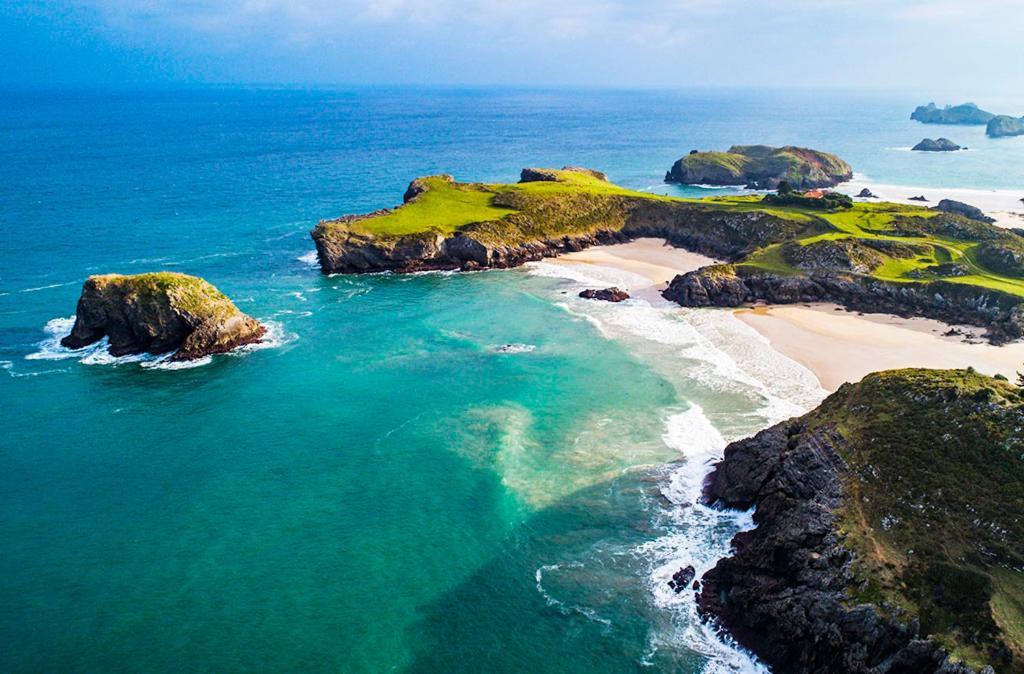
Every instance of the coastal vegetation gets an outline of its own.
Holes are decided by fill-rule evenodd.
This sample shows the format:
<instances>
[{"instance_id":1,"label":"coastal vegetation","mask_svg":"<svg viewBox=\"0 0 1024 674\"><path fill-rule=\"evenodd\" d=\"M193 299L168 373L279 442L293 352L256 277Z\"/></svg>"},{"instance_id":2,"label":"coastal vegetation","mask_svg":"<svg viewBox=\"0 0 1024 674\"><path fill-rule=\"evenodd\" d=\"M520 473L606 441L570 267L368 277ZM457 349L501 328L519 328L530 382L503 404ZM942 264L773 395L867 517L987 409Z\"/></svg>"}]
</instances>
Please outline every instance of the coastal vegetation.
<instances>
[{"instance_id":1,"label":"coastal vegetation","mask_svg":"<svg viewBox=\"0 0 1024 674\"><path fill-rule=\"evenodd\" d=\"M115 356L144 353L157 354L174 352L170 359L177 361L192 360L259 341L267 329L254 319L238 310L228 297L201 278L173 272L157 272L129 276L116 274L90 276L85 282L77 305L75 322L71 332L61 343L71 349L83 348L106 337L109 341L109 352Z\"/></svg>"},{"instance_id":2,"label":"coastal vegetation","mask_svg":"<svg viewBox=\"0 0 1024 674\"><path fill-rule=\"evenodd\" d=\"M704 577L701 608L722 620L740 640L783 671L883 671L964 672L988 666L1005 673L1024 671L1024 446L1024 390L1003 380L968 370L902 370L870 374L859 383L844 385L812 412L729 446L709 483L707 498L735 507L755 507L756 530L742 535L736 552Z\"/></svg>"}]
</instances>

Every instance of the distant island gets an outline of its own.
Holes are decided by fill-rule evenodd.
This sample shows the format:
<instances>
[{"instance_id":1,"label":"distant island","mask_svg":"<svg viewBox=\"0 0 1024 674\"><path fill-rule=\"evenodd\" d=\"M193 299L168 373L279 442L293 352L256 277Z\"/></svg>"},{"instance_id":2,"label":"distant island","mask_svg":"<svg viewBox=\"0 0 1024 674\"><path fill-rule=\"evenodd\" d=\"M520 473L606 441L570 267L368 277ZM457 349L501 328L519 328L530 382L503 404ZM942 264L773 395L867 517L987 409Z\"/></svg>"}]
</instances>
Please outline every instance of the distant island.
<instances>
[{"instance_id":1,"label":"distant island","mask_svg":"<svg viewBox=\"0 0 1024 674\"><path fill-rule=\"evenodd\" d=\"M918 106L911 115L911 119L924 123L937 124L986 125L986 135L993 138L1007 137L1024 135L1024 117L1016 117L1009 115L999 115L982 110L972 103L966 103L955 106L948 105L943 108L938 108L933 101L925 106Z\"/></svg>"},{"instance_id":2,"label":"distant island","mask_svg":"<svg viewBox=\"0 0 1024 674\"><path fill-rule=\"evenodd\" d=\"M996 138L1003 137L1008 137L1024 135L1024 117L1018 118L1006 115L998 115L989 121L986 130L986 134L990 137Z\"/></svg>"},{"instance_id":3,"label":"distant island","mask_svg":"<svg viewBox=\"0 0 1024 674\"><path fill-rule=\"evenodd\" d=\"M1023 461L1024 388L968 370L900 370L870 374L857 384L845 384L814 411L729 445L705 487L705 501L739 509L754 508L755 529L736 535L732 552L701 579L698 595L701 613L715 619L777 672L914 672L934 674L963 674L991 666L1004 673L1024 671L1024 471Z\"/></svg>"},{"instance_id":4,"label":"distant island","mask_svg":"<svg viewBox=\"0 0 1024 674\"><path fill-rule=\"evenodd\" d=\"M954 106L947 105L942 108L937 107L933 101L926 105L918 106L912 113L910 118L923 123L934 124L967 125L985 125L996 115L981 109L974 103L965 103Z\"/></svg>"},{"instance_id":5,"label":"distant island","mask_svg":"<svg viewBox=\"0 0 1024 674\"><path fill-rule=\"evenodd\" d=\"M79 349L99 341L105 337L109 339L109 353L114 356L147 353L156 355L173 352L170 361L186 361L229 351L239 346L258 342L267 330L255 319L242 312L222 293L203 279L174 272L159 272L129 276L114 274L91 276L85 281L77 306L75 322L71 333L60 342L67 348Z\"/></svg>"},{"instance_id":6,"label":"distant island","mask_svg":"<svg viewBox=\"0 0 1024 674\"><path fill-rule=\"evenodd\" d=\"M937 139L932 139L928 138L924 139L912 148L913 151L936 152L943 152L958 151L962 149L961 146L946 138L941 137Z\"/></svg>"},{"instance_id":7,"label":"distant island","mask_svg":"<svg viewBox=\"0 0 1024 674\"><path fill-rule=\"evenodd\" d=\"M322 270L325 274L509 267L595 245L655 236L679 247L728 261L675 277L664 296L685 306L739 306L760 301L779 303L833 301L855 310L933 317L951 323L984 326L993 342L1012 341L1024 335L1024 237L957 212L889 203L854 203L849 197L819 190L797 191L784 184L777 194L696 199L674 198L620 188L595 171L571 169L525 169L518 184L457 183L451 176L433 176L412 181L402 207L320 222L312 232Z\"/></svg>"},{"instance_id":8,"label":"distant island","mask_svg":"<svg viewBox=\"0 0 1024 674\"><path fill-rule=\"evenodd\" d=\"M777 148L763 145L734 146L725 152L703 152L694 150L674 163L664 178L666 182L683 184L740 185L755 189L775 189L784 181L797 190L830 187L852 179L853 173L851 166L835 155L815 150L790 146Z\"/></svg>"}]
</instances>

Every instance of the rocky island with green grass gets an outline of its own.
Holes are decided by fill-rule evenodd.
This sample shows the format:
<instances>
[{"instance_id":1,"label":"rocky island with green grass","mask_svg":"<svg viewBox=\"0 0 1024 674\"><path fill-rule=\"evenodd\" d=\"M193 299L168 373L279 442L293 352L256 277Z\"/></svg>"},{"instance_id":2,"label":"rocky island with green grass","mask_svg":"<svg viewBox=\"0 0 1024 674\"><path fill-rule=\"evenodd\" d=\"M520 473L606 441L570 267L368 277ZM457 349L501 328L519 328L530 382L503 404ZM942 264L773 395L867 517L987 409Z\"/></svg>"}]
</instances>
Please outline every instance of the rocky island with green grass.
<instances>
[{"instance_id":1,"label":"rocky island with green grass","mask_svg":"<svg viewBox=\"0 0 1024 674\"><path fill-rule=\"evenodd\" d=\"M633 191L614 185L598 172L570 167L562 170L526 169L516 184L458 183L450 175L415 179L407 191L405 204L394 209L321 222L312 233L323 273L401 272L510 267L594 245L622 242L642 237L660 237L672 245L727 261L675 277L664 296L685 306L735 307L760 301L778 303L831 301L855 310L927 317L988 328L991 341L1004 342L1024 337L1024 236L957 213L894 203L855 203L844 195L783 189L779 194L687 199Z\"/></svg>"},{"instance_id":2,"label":"rocky island with green grass","mask_svg":"<svg viewBox=\"0 0 1024 674\"><path fill-rule=\"evenodd\" d=\"M853 178L853 172L851 166L835 155L811 149L789 146L779 148L761 145L741 146L737 145L724 152L694 150L674 163L665 178L665 182L695 185L739 185L754 189L776 189L783 181L796 189L832 187Z\"/></svg>"},{"instance_id":3,"label":"rocky island with green grass","mask_svg":"<svg viewBox=\"0 0 1024 674\"><path fill-rule=\"evenodd\" d=\"M203 279L179 273L161 272L135 275L110 274L91 276L85 281L77 306L75 322L71 332L60 343L67 348L79 349L108 337L110 354L114 356L147 353L156 355L172 352L171 361L186 361L229 351L237 347L258 342L266 332L266 328L255 319L237 309L230 299Z\"/></svg>"},{"instance_id":4,"label":"rocky island with green grass","mask_svg":"<svg viewBox=\"0 0 1024 674\"><path fill-rule=\"evenodd\" d=\"M871 374L857 384L846 384L813 411L730 445L705 486L705 500L727 508L754 509L755 529L737 535L732 552L702 578L699 593L699 609L779 672L893 673L900 672L951 674L991 668L1000 674L1024 673L1024 388L968 370L900 370Z\"/></svg>"}]
</instances>

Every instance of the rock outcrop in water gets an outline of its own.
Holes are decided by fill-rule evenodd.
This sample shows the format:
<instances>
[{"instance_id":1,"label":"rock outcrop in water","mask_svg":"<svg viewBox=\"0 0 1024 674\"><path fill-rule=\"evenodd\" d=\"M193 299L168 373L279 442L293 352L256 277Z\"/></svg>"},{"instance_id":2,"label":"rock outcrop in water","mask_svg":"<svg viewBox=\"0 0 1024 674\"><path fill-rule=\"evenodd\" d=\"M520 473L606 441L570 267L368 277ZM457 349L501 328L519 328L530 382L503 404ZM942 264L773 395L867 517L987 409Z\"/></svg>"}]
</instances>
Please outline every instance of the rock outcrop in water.
<instances>
[{"instance_id":1,"label":"rock outcrop in water","mask_svg":"<svg viewBox=\"0 0 1024 674\"><path fill-rule=\"evenodd\" d=\"M947 105L943 108L939 108L932 102L925 106L918 106L911 115L911 119L924 123L934 124L979 125L987 124L995 115L979 108L973 103L966 103L954 106Z\"/></svg>"},{"instance_id":2,"label":"rock outcrop in water","mask_svg":"<svg viewBox=\"0 0 1024 674\"><path fill-rule=\"evenodd\" d=\"M937 139L932 139L928 138L924 139L912 148L913 151L936 152L943 152L958 151L962 149L961 146L946 138L941 137Z\"/></svg>"},{"instance_id":3,"label":"rock outcrop in water","mask_svg":"<svg viewBox=\"0 0 1024 674\"><path fill-rule=\"evenodd\" d=\"M184 361L229 351L239 346L258 342L267 330L257 320L243 313L224 295L203 279L178 273L162 272L129 276L114 274L91 276L85 283L77 306L75 323L70 334L61 341L63 346L74 349L82 348L107 337L109 341L109 352L115 356L144 353L157 354L172 352L171 360Z\"/></svg>"},{"instance_id":4,"label":"rock outcrop in water","mask_svg":"<svg viewBox=\"0 0 1024 674\"><path fill-rule=\"evenodd\" d=\"M1011 384L968 371L901 370L870 375L858 384L846 384L814 411L730 445L705 486L705 500L727 507L754 510L755 530L736 535L733 552L702 578L699 607L778 672L804 673L941 674L965 673L989 665L1004 673L1024 671L1024 648L1019 627L1024 623L1024 606L1018 602L1024 587L1024 466L1019 428L1024 427L1024 391Z\"/></svg>"},{"instance_id":5,"label":"rock outcrop in water","mask_svg":"<svg viewBox=\"0 0 1024 674\"><path fill-rule=\"evenodd\" d=\"M756 189L777 189L783 181L796 190L831 187L853 178L853 170L847 163L835 155L815 150L790 146L778 148L759 145L749 146L733 146L726 152L701 152L696 150L676 161L666 175L665 182L686 184L741 185Z\"/></svg>"},{"instance_id":6,"label":"rock outcrop in water","mask_svg":"<svg viewBox=\"0 0 1024 674\"><path fill-rule=\"evenodd\" d=\"M602 289L588 289L584 290L579 293L579 298L599 300L615 303L624 301L631 298L627 292L616 287Z\"/></svg>"},{"instance_id":7,"label":"rock outcrop in water","mask_svg":"<svg viewBox=\"0 0 1024 674\"><path fill-rule=\"evenodd\" d=\"M999 115L989 121L986 130L988 136L993 138L1008 137L1024 135L1024 117L1018 118L1006 115Z\"/></svg>"}]
</instances>

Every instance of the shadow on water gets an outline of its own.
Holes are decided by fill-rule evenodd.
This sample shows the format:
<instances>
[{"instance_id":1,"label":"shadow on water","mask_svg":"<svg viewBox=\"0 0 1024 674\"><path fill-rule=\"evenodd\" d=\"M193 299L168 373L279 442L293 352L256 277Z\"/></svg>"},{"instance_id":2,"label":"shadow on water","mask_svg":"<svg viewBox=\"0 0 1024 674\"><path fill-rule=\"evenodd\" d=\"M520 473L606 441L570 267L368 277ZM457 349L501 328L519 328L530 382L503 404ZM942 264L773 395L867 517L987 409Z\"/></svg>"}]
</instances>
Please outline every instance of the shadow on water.
<instances>
[{"instance_id":1,"label":"shadow on water","mask_svg":"<svg viewBox=\"0 0 1024 674\"><path fill-rule=\"evenodd\" d=\"M668 532L660 521L660 469L629 470L616 479L587 488L546 508L517 527L500 545L498 553L474 575L423 608L408 637L416 655L407 672L605 672L656 671L699 672L707 659L683 646L678 637L685 616L655 606L649 580L651 563L636 548Z\"/></svg>"}]
</instances>

